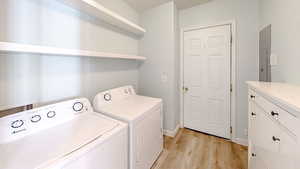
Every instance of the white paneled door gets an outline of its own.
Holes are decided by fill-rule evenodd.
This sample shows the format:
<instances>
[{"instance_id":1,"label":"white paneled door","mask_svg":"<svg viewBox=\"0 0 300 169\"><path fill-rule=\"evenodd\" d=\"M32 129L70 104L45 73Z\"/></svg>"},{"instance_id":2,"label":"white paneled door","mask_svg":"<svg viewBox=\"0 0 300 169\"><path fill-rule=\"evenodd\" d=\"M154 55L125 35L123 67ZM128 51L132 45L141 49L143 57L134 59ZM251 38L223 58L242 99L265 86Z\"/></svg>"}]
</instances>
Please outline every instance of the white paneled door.
<instances>
[{"instance_id":1,"label":"white paneled door","mask_svg":"<svg viewBox=\"0 0 300 169\"><path fill-rule=\"evenodd\" d=\"M224 25L220 26L211 27L184 32L184 111L184 127L221 137L230 139L231 136L230 131L230 107L231 62L231 25Z\"/></svg>"}]
</instances>

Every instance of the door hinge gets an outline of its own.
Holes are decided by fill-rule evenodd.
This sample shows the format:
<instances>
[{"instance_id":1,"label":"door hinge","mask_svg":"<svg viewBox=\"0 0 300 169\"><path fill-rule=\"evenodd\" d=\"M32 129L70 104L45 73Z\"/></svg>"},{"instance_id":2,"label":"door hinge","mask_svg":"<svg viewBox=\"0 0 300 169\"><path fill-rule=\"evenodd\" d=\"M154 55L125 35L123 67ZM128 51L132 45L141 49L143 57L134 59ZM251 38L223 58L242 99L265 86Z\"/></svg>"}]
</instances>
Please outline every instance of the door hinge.
<instances>
[{"instance_id":1,"label":"door hinge","mask_svg":"<svg viewBox=\"0 0 300 169\"><path fill-rule=\"evenodd\" d=\"M230 126L230 132L232 135L233 131L232 126Z\"/></svg>"},{"instance_id":2,"label":"door hinge","mask_svg":"<svg viewBox=\"0 0 300 169\"><path fill-rule=\"evenodd\" d=\"M232 46L233 42L233 37L231 32L230 39L230 43Z\"/></svg>"},{"instance_id":3,"label":"door hinge","mask_svg":"<svg viewBox=\"0 0 300 169\"><path fill-rule=\"evenodd\" d=\"M230 84L230 92L233 92L233 86L234 85Z\"/></svg>"}]
</instances>

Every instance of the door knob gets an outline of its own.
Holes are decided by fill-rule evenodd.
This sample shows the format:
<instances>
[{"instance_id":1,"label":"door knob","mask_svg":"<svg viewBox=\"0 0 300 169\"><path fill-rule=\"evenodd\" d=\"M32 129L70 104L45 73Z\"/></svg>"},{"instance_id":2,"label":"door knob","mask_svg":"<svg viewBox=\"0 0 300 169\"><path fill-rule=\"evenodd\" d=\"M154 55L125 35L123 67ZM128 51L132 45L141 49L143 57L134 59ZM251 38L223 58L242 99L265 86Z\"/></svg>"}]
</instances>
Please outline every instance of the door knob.
<instances>
[{"instance_id":1,"label":"door knob","mask_svg":"<svg viewBox=\"0 0 300 169\"><path fill-rule=\"evenodd\" d=\"M251 114L252 116L256 116L256 115L253 111Z\"/></svg>"},{"instance_id":2,"label":"door knob","mask_svg":"<svg viewBox=\"0 0 300 169\"><path fill-rule=\"evenodd\" d=\"M183 87L183 90L184 92L188 92L189 89L187 87Z\"/></svg>"}]
</instances>

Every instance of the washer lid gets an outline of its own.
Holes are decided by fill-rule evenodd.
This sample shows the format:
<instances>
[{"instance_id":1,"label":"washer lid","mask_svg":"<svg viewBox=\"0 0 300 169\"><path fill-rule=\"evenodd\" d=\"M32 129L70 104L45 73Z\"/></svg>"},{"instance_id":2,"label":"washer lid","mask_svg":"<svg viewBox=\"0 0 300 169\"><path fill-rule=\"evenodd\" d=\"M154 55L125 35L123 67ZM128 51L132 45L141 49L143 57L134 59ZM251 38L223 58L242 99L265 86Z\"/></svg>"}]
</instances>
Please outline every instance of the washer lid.
<instances>
[{"instance_id":1,"label":"washer lid","mask_svg":"<svg viewBox=\"0 0 300 169\"><path fill-rule=\"evenodd\" d=\"M116 117L126 121L132 121L138 118L148 111L159 105L161 105L162 101L162 99L149 97L137 95L134 95L110 104L107 104L99 106L95 106L95 109L100 112L104 113L108 115Z\"/></svg>"},{"instance_id":2,"label":"washer lid","mask_svg":"<svg viewBox=\"0 0 300 169\"><path fill-rule=\"evenodd\" d=\"M0 145L0 150L1 154L0 159L0 169L41 169L54 164L58 161L76 151L82 149L86 145L95 141L99 139L106 133L114 129L121 124L116 121L111 119L97 113L92 112L80 115L74 119L66 123L29 135L18 140L6 143Z\"/></svg>"}]
</instances>

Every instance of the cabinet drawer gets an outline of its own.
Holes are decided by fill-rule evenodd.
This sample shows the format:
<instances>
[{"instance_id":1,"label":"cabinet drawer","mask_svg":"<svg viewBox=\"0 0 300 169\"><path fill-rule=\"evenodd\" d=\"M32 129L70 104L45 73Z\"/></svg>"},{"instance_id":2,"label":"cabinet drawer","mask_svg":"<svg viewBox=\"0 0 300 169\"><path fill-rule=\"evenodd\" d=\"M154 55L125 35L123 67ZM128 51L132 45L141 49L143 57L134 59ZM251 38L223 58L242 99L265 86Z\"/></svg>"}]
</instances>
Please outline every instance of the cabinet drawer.
<instances>
[{"instance_id":1,"label":"cabinet drawer","mask_svg":"<svg viewBox=\"0 0 300 169\"><path fill-rule=\"evenodd\" d=\"M279 123L293 133L294 135L299 136L300 136L300 119L297 117L291 114L284 110L279 108L279 115L278 119Z\"/></svg>"},{"instance_id":2,"label":"cabinet drawer","mask_svg":"<svg viewBox=\"0 0 300 169\"><path fill-rule=\"evenodd\" d=\"M300 135L300 129L299 131L300 125L300 119L292 114L288 112L276 105L272 103L265 98L254 92L252 92L253 96L254 94L255 96L254 102L261 108L271 117L277 121L284 127L294 134L295 135Z\"/></svg>"},{"instance_id":3,"label":"cabinet drawer","mask_svg":"<svg viewBox=\"0 0 300 169\"><path fill-rule=\"evenodd\" d=\"M284 166L284 168L285 169L297 169L299 168L300 154L300 148L298 143L294 136L293 136L286 132L282 132L279 137L280 139L279 156L277 166ZM283 167L278 167L274 169L282 169Z\"/></svg>"},{"instance_id":4,"label":"cabinet drawer","mask_svg":"<svg viewBox=\"0 0 300 169\"><path fill-rule=\"evenodd\" d=\"M261 151L260 155L261 154L265 154L271 156L277 152L278 152L279 148L278 142L273 140L273 137L278 138L281 131L277 124L272 120L268 116L260 107L256 107L256 117L253 124L254 126L253 128L255 133L251 136L251 140L253 145L255 146L257 151Z\"/></svg>"},{"instance_id":5,"label":"cabinet drawer","mask_svg":"<svg viewBox=\"0 0 300 169\"><path fill-rule=\"evenodd\" d=\"M261 108L271 116L273 116L276 120L278 117L279 113L279 109L278 109L279 107L273 104L263 97L255 92L256 91L249 90L249 99Z\"/></svg>"},{"instance_id":6,"label":"cabinet drawer","mask_svg":"<svg viewBox=\"0 0 300 169\"><path fill-rule=\"evenodd\" d=\"M256 95L255 99L255 103L271 116L275 119L278 119L279 115L279 107L270 102L266 99L263 97L259 95Z\"/></svg>"}]
</instances>

